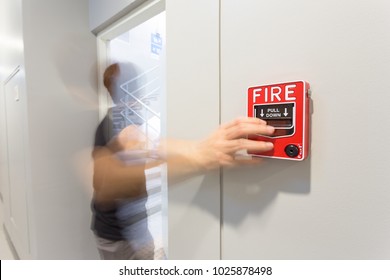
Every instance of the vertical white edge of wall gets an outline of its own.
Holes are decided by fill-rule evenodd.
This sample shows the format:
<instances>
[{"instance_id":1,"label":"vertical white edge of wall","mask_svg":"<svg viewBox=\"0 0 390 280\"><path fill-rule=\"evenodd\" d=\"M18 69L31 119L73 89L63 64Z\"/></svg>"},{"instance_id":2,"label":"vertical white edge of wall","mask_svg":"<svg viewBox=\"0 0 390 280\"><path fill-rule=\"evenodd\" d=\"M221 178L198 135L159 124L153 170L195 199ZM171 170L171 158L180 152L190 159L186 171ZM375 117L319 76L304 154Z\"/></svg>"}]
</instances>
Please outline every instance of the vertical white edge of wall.
<instances>
[{"instance_id":1,"label":"vertical white edge of wall","mask_svg":"<svg viewBox=\"0 0 390 280\"><path fill-rule=\"evenodd\" d=\"M167 102L167 138L202 139L219 126L219 107L219 0L166 0L167 47L166 52L167 68L166 72L167 78L166 96ZM168 197L168 259L220 259L220 175L218 170L203 176L198 176L174 186L169 186Z\"/></svg>"},{"instance_id":2,"label":"vertical white edge of wall","mask_svg":"<svg viewBox=\"0 0 390 280\"><path fill-rule=\"evenodd\" d=\"M98 91L99 113L99 120L102 120L111 104L110 101L108 93L104 86L102 78L106 67L108 66L108 55L107 53L108 41L100 37L100 39L98 36L97 43L97 52L98 58L97 62L98 84Z\"/></svg>"}]
</instances>

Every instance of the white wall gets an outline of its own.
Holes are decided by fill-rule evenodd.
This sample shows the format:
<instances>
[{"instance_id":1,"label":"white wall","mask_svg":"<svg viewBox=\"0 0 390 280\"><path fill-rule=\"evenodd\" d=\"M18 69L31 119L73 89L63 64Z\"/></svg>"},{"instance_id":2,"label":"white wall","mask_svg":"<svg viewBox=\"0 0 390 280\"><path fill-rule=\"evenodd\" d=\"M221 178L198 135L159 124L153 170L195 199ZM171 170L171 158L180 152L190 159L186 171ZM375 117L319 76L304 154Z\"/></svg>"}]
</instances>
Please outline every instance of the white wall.
<instances>
[{"instance_id":1,"label":"white wall","mask_svg":"<svg viewBox=\"0 0 390 280\"><path fill-rule=\"evenodd\" d=\"M305 79L312 83L314 110L312 117L312 146L310 158L303 162L295 162L267 159L262 166L232 170L224 170L221 179L219 172L202 177L197 177L169 190L169 259L323 259L377 259L390 257L390 211L388 205L390 176L388 171L390 150L387 145L390 135L385 129L389 123L387 115L387 82L390 72L389 4L386 0L364 1L320 1L298 0L291 1L227 0L222 1L166 0L167 24L167 134L172 137L201 138L218 126L220 114L223 122L246 114L246 91L248 87L265 83Z\"/></svg>"},{"instance_id":2,"label":"white wall","mask_svg":"<svg viewBox=\"0 0 390 280\"><path fill-rule=\"evenodd\" d=\"M222 120L226 121L235 116L246 114L246 89L250 86L300 79L305 79L311 83L313 92L314 112L312 116L312 141L311 158L301 163L267 159L261 167L224 172L223 183L223 210L222 259L388 259L390 255L390 175L388 171L390 164L390 132L386 130L390 123L387 110L390 99L388 84L390 73L390 37L388 32L390 25L390 4L387 0L363 1L320 1L298 0L293 1L223 0L221 8L221 48Z\"/></svg>"},{"instance_id":3,"label":"white wall","mask_svg":"<svg viewBox=\"0 0 390 280\"><path fill-rule=\"evenodd\" d=\"M10 34L18 34L18 40L24 40L24 47L14 61L6 62L7 69L20 64L25 74L24 78L26 103L24 124L26 125L25 154L25 164L28 181L26 187L27 196L29 239L30 248L19 248L18 254L23 258L46 259L86 259L98 257L90 227L91 161L90 153L93 143L93 136L98 121L96 79L96 38L89 32L88 13L89 9L87 0L55 1L17 1L18 5L12 0L1 3L15 9L5 9L5 13L15 16L7 19L8 24L5 30ZM5 57L9 57L15 50L5 48ZM18 32L13 31L15 25L19 27ZM8 125L12 125L12 120L7 120Z\"/></svg>"},{"instance_id":4,"label":"white wall","mask_svg":"<svg viewBox=\"0 0 390 280\"><path fill-rule=\"evenodd\" d=\"M222 203L219 199L219 180L197 178L169 191L169 258L188 259L216 258L235 259L386 259L390 257L390 210L388 206L390 178L388 171L390 150L388 146L390 134L383 129L388 126L387 105L390 101L387 92L387 82L390 72L390 39L387 31L390 25L388 17L389 5L386 1L316 1L297 0L292 2L251 0L241 1L221 1L221 22L220 61L214 61L218 56L218 5L210 1L192 4L188 1L181 5L173 0L167 2L167 61L168 129L174 136L201 137L218 124L217 111L220 105L222 123L246 114L246 96L248 87L267 83L305 79L311 83L313 91L314 112L312 116L312 144L311 157L303 162L295 162L267 159L262 166L223 171L221 186ZM207 29L196 18L215 19L214 23L207 22ZM221 236L217 236L218 221L221 220ZM219 92L219 74L220 70L221 100L217 100ZM222 214L218 209L222 205Z\"/></svg>"},{"instance_id":5,"label":"white wall","mask_svg":"<svg viewBox=\"0 0 390 280\"><path fill-rule=\"evenodd\" d=\"M91 159L90 154L97 122L96 65L96 39L88 30L88 1L41 1L24 1L24 25L27 80L27 91L29 95L29 121L32 170L32 177L35 224L38 258L90 258L97 257L90 229L90 217Z\"/></svg>"}]
</instances>

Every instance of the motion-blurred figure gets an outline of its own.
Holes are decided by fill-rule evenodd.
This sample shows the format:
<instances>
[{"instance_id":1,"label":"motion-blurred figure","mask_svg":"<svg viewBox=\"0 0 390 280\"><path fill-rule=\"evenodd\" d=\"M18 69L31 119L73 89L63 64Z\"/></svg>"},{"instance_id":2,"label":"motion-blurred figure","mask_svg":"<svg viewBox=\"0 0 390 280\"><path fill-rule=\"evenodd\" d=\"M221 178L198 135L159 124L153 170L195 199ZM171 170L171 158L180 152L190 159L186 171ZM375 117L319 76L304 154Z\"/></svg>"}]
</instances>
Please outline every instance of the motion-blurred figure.
<instances>
[{"instance_id":1,"label":"motion-blurred figure","mask_svg":"<svg viewBox=\"0 0 390 280\"><path fill-rule=\"evenodd\" d=\"M146 172L162 163L167 164L169 186L177 181L224 166L229 167L244 164L256 163L259 159L243 160L236 157L236 153L242 150L249 150L257 152L263 152L273 149L272 143L253 141L246 138L250 134L257 134L270 135L274 133L274 128L266 125L265 121L255 118L239 118L229 123L223 124L213 133L204 140L200 141L166 140L160 141L158 147L151 150L146 137L138 128L144 123L135 121L129 125L120 121L120 115L126 105L127 95L120 86L137 75L133 64L115 63L107 68L104 74L104 84L110 94L115 106L111 108L96 130L94 150L93 149L94 169L93 183L94 193L92 208L94 213L92 227L96 237L98 249L102 259L156 259L153 238L148 228L146 203L148 198Z\"/></svg>"}]
</instances>

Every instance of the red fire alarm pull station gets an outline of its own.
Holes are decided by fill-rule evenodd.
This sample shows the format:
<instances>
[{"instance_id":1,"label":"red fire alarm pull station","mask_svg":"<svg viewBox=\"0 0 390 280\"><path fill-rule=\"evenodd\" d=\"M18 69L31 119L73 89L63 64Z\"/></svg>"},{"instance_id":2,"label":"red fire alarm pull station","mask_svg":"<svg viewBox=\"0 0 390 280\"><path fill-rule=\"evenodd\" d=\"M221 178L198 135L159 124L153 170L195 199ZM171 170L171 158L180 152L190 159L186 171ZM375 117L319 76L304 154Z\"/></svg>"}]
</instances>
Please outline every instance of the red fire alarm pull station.
<instances>
[{"instance_id":1,"label":"red fire alarm pull station","mask_svg":"<svg viewBox=\"0 0 390 280\"><path fill-rule=\"evenodd\" d=\"M302 161L308 156L309 148L310 108L310 84L304 81L290 82L250 87L248 90L248 117L256 117L266 121L268 125L272 126L276 129L272 136L254 135L249 136L250 139L255 140L272 142L275 148L271 151L259 154L251 154L257 156L284 159Z\"/></svg>"}]
</instances>

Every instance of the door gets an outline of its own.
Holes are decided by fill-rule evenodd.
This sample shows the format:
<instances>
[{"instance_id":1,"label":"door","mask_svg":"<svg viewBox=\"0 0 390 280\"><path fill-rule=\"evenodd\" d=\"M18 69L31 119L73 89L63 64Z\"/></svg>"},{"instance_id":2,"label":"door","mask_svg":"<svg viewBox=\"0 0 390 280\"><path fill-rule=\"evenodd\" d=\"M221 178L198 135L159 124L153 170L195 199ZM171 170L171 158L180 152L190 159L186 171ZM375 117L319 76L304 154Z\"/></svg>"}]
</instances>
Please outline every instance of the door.
<instances>
[{"instance_id":1,"label":"door","mask_svg":"<svg viewBox=\"0 0 390 280\"><path fill-rule=\"evenodd\" d=\"M8 172L9 184L5 186L3 194L5 213L4 219L6 228L17 251L25 253L29 252L29 236L28 223L27 200L27 191L26 186L28 186L26 170L25 150L26 132L26 122L25 118L26 110L26 99L24 87L24 80L22 77L22 71L19 66L8 78L4 85L5 102L6 130L8 149Z\"/></svg>"},{"instance_id":2,"label":"door","mask_svg":"<svg viewBox=\"0 0 390 280\"><path fill-rule=\"evenodd\" d=\"M145 145L132 153L128 153L128 164L141 161L150 162L155 160L146 156L142 156L146 150L156 152L165 126L165 46L166 42L164 1L149 1L137 8L119 22L105 30L97 37L100 47L99 61L103 64L102 73L107 66L116 63L125 63L128 77L120 86L121 99L116 102L116 109L112 110L113 128L120 130L131 125L136 127L137 131L145 140ZM141 220L147 223L149 230L153 237L155 248L155 259L161 259L166 257L166 219L164 209L166 205L166 182L162 168L159 166L145 170L148 198L145 206L146 210L145 217ZM108 102L100 102L100 112L103 117L112 100L108 99ZM102 89L100 101L106 100L108 96L106 91ZM103 79L103 73L99 78Z\"/></svg>"},{"instance_id":3,"label":"door","mask_svg":"<svg viewBox=\"0 0 390 280\"><path fill-rule=\"evenodd\" d=\"M125 105L123 110L119 112L113 118L113 125L122 128L133 124L138 130L141 135L145 136L146 140L145 149L153 151L156 151L161 137L162 115L164 110L165 58L165 42L166 38L165 27L165 12L161 12L109 41L108 50L109 60L111 64L116 62L127 63L131 63L134 71L130 77L120 86L126 96L121 100L121 104ZM164 258L163 218L162 209L163 201L162 188L163 184L161 167L160 166L145 170L146 178L146 184L148 195L146 206L148 227L153 237L155 248L155 258L158 259Z\"/></svg>"}]
</instances>

